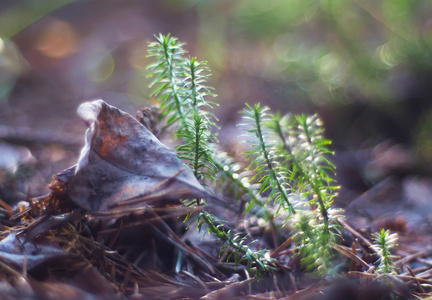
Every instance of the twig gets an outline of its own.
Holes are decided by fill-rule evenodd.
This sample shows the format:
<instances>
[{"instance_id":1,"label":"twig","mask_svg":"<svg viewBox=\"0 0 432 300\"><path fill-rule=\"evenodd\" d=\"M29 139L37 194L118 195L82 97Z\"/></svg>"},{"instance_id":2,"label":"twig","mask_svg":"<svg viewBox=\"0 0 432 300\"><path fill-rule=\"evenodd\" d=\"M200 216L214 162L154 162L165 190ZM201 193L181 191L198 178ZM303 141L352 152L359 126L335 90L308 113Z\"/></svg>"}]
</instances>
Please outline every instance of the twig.
<instances>
[{"instance_id":1,"label":"twig","mask_svg":"<svg viewBox=\"0 0 432 300\"><path fill-rule=\"evenodd\" d=\"M406 256L400 259L393 263L397 266L400 266L405 264L410 261L414 260L418 258L428 254L430 252L425 250L414 254Z\"/></svg>"},{"instance_id":2,"label":"twig","mask_svg":"<svg viewBox=\"0 0 432 300\"><path fill-rule=\"evenodd\" d=\"M430 266L423 266L421 267L416 268L412 271L414 272L418 274L418 275L423 274L421 273L427 270L429 271L430 270ZM400 275L409 275L409 272L407 271L405 272L398 274ZM426 276L419 276L417 277L428 278L427 276ZM429 272L424 272L427 273Z\"/></svg>"},{"instance_id":3,"label":"twig","mask_svg":"<svg viewBox=\"0 0 432 300\"><path fill-rule=\"evenodd\" d=\"M125 291L125 289L128 283L132 269L132 265L130 264L129 264L124 280L121 285L120 288L121 291Z\"/></svg>"},{"instance_id":4,"label":"twig","mask_svg":"<svg viewBox=\"0 0 432 300\"><path fill-rule=\"evenodd\" d=\"M428 280L423 278L409 276L399 275L391 275L401 280L406 281L418 281L424 283L432 284L432 280ZM380 276L384 276L381 274L373 273L373 274L365 272L351 271L347 273L350 275L354 275L369 278L375 278Z\"/></svg>"},{"instance_id":5,"label":"twig","mask_svg":"<svg viewBox=\"0 0 432 300\"><path fill-rule=\"evenodd\" d=\"M364 237L356 230L352 227L346 222L340 218L338 221L343 227L355 237L361 241L362 243L368 247L368 250L376 254L378 254L377 250L376 250L372 247L373 245L369 240Z\"/></svg>"},{"instance_id":6,"label":"twig","mask_svg":"<svg viewBox=\"0 0 432 300\"><path fill-rule=\"evenodd\" d=\"M57 131L37 129L29 127L13 127L2 125L0 125L0 140L5 140L3 141L24 145L37 143L50 144L55 144L64 146L70 148L80 148L82 144L81 139L78 139L77 136L69 134L56 132Z\"/></svg>"},{"instance_id":7,"label":"twig","mask_svg":"<svg viewBox=\"0 0 432 300\"><path fill-rule=\"evenodd\" d=\"M0 207L4 208L5 211L4 212L8 214L8 216L12 215L13 211L13 208L10 206L5 202L1 199L0 200Z\"/></svg>"},{"instance_id":8,"label":"twig","mask_svg":"<svg viewBox=\"0 0 432 300\"><path fill-rule=\"evenodd\" d=\"M280 253L282 251L288 247L292 242L293 241L292 237L290 237L284 242L270 254L270 257L273 258L277 257Z\"/></svg>"},{"instance_id":9,"label":"twig","mask_svg":"<svg viewBox=\"0 0 432 300\"><path fill-rule=\"evenodd\" d=\"M123 220L120 220L120 224L118 228L116 230L113 236L112 236L110 241L107 246L108 248L112 248L120 233L123 227Z\"/></svg>"},{"instance_id":10,"label":"twig","mask_svg":"<svg viewBox=\"0 0 432 300\"><path fill-rule=\"evenodd\" d=\"M354 240L352 243L351 252L351 254L355 256L356 257L357 257L357 253L356 244ZM355 264L356 266L355 260L351 260L349 270L350 271L354 270Z\"/></svg>"},{"instance_id":11,"label":"twig","mask_svg":"<svg viewBox=\"0 0 432 300\"><path fill-rule=\"evenodd\" d=\"M415 278L415 282L417 286L422 293L426 293L425 292L423 288L417 279L415 274L409 266L406 266L408 270L411 275L411 276Z\"/></svg>"},{"instance_id":12,"label":"twig","mask_svg":"<svg viewBox=\"0 0 432 300\"><path fill-rule=\"evenodd\" d=\"M370 267L368 263L367 263L356 255L351 252L344 247L340 245L335 244L331 246L333 247L332 248L336 250L342 254L349 258L353 261L362 266L366 269L369 269Z\"/></svg>"},{"instance_id":13,"label":"twig","mask_svg":"<svg viewBox=\"0 0 432 300\"><path fill-rule=\"evenodd\" d=\"M194 280L207 291L211 291L210 290L206 284L207 283L205 283L200 279L196 276L192 274L191 273L184 270L183 270L179 273L181 273L193 279Z\"/></svg>"},{"instance_id":14,"label":"twig","mask_svg":"<svg viewBox=\"0 0 432 300\"><path fill-rule=\"evenodd\" d=\"M158 232L162 234L162 236L166 237L167 240L176 246L180 249L190 254L195 254L192 256L194 260L202 266L206 268L211 274L215 274L215 270L211 264L202 257L195 252L194 253L193 249L189 246L177 236L173 230L161 219L159 215L158 215L150 209L149 208L149 212L154 215L154 216L164 228L167 232L168 234L167 235L163 235L161 231L155 226L152 225L153 229Z\"/></svg>"},{"instance_id":15,"label":"twig","mask_svg":"<svg viewBox=\"0 0 432 300\"><path fill-rule=\"evenodd\" d=\"M417 274L417 277L424 278L428 278L432 277L432 269L428 269L428 270Z\"/></svg>"}]
</instances>

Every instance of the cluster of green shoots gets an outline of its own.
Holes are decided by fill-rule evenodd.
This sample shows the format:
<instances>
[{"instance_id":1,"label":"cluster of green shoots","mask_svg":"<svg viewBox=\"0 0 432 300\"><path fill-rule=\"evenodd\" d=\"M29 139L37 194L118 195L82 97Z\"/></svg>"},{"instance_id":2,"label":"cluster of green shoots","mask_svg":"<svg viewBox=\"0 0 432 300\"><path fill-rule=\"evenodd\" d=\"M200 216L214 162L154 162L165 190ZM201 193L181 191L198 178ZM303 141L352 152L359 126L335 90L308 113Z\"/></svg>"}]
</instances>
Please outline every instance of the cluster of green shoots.
<instances>
[{"instance_id":1,"label":"cluster of green shoots","mask_svg":"<svg viewBox=\"0 0 432 300\"><path fill-rule=\"evenodd\" d=\"M384 274L396 274L396 267L391 259L397 258L391 254L390 250L397 245L396 243L398 238L396 233L391 234L389 230L381 229L381 231L373 234L374 244L372 247L377 251L378 260L378 264L376 272Z\"/></svg>"},{"instance_id":2,"label":"cluster of green shoots","mask_svg":"<svg viewBox=\"0 0 432 300\"><path fill-rule=\"evenodd\" d=\"M281 226L288 224L293 229L303 266L308 270L326 274L329 270L334 253L332 249L338 230L337 217L331 207L336 196L338 187L334 182L335 168L329 158L333 154L329 149L330 141L324 138L324 130L320 119L315 115L284 115L271 113L269 109L258 104L251 106L246 103L246 108L242 111L243 121L241 125L245 132L247 144L250 149L247 154L249 166L243 166L218 148L216 117L210 111L215 104L207 99L215 96L206 84L207 79L210 74L205 62L200 62L194 57L186 57L186 52L183 48L184 44L169 35L158 35L155 42L149 43L149 57L155 60L149 67L153 91L151 96L157 97L162 115L167 127L171 129L178 141L177 154L193 171L197 179L205 186L225 186L224 193L237 201L243 201L245 209L243 214L250 214L264 218L274 229L276 219L283 219ZM201 208L195 218L199 229L205 228L222 242L221 251L226 251L236 264L246 263L250 272L265 273L275 267L267 249L254 250L250 236L235 229L226 229L225 222L208 211L206 199L196 199L186 204Z\"/></svg>"}]
</instances>

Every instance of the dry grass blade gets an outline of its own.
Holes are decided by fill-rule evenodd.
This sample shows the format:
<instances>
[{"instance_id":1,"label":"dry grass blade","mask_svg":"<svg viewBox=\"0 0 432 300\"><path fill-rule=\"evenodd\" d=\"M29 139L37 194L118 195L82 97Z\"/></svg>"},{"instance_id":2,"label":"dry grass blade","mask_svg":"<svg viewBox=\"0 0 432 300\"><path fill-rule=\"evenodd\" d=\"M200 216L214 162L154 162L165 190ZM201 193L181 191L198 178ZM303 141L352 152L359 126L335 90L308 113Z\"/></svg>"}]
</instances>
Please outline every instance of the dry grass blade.
<instances>
[{"instance_id":1,"label":"dry grass blade","mask_svg":"<svg viewBox=\"0 0 432 300\"><path fill-rule=\"evenodd\" d=\"M286 240L270 254L270 257L275 258L279 255L281 251L285 250L288 246L292 244L293 241L292 237L291 237Z\"/></svg>"},{"instance_id":2,"label":"dry grass blade","mask_svg":"<svg viewBox=\"0 0 432 300\"><path fill-rule=\"evenodd\" d=\"M356 230L345 221L339 217L338 222L348 231L356 238L360 241L362 245L365 245L367 250L373 253L377 254L378 252L373 247L372 248L373 244Z\"/></svg>"},{"instance_id":3,"label":"dry grass blade","mask_svg":"<svg viewBox=\"0 0 432 300\"><path fill-rule=\"evenodd\" d=\"M389 276L394 277L403 281L410 282L414 282L418 281L423 283L432 284L432 280L430 280L422 278L410 276L400 275L386 275ZM352 271L347 274L358 276L369 278L375 278L384 275L373 273L373 274L365 272Z\"/></svg>"},{"instance_id":4,"label":"dry grass blade","mask_svg":"<svg viewBox=\"0 0 432 300\"><path fill-rule=\"evenodd\" d=\"M362 266L366 269L369 269L370 267L368 263L367 263L356 255L351 252L351 251L340 245L335 244L335 245L332 246L333 248L356 263Z\"/></svg>"},{"instance_id":5,"label":"dry grass blade","mask_svg":"<svg viewBox=\"0 0 432 300\"><path fill-rule=\"evenodd\" d=\"M423 288L418 280L415 280L415 282L417 286L422 293L426 293L425 292ZM415 274L409 266L406 266L409 272L413 278L416 278L416 275Z\"/></svg>"},{"instance_id":6,"label":"dry grass blade","mask_svg":"<svg viewBox=\"0 0 432 300\"><path fill-rule=\"evenodd\" d=\"M201 298L202 300L209 299L207 300L214 299L222 299L226 298L230 299L234 299L238 297L244 296L244 293L240 292L245 288L245 286L252 282L256 280L255 278L251 278L240 282L235 282L215 291L209 293Z\"/></svg>"}]
</instances>

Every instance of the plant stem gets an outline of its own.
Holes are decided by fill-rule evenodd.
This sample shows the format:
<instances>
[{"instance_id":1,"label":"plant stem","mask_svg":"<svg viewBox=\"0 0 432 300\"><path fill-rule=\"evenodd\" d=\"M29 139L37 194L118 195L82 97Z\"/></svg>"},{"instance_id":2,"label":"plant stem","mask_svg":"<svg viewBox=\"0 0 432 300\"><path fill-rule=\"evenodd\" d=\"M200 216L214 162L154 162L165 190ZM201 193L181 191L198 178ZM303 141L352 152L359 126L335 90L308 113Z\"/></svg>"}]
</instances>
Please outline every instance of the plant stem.
<instances>
[{"instance_id":1,"label":"plant stem","mask_svg":"<svg viewBox=\"0 0 432 300\"><path fill-rule=\"evenodd\" d=\"M279 191L284 202L288 205L290 213L296 213L288 198L286 190L282 185L278 178L277 179L276 173L273 167L273 164L269 157L268 150L266 147L262 130L261 115L256 106L254 110L254 115L256 126L257 132L257 136L259 140L261 149L262 150L262 154L267 165L269 172L270 179L276 184Z\"/></svg>"},{"instance_id":2,"label":"plant stem","mask_svg":"<svg viewBox=\"0 0 432 300\"><path fill-rule=\"evenodd\" d=\"M221 230L216 226L208 213L204 211L200 214L204 220L209 227L210 231L217 236L217 237L225 242L230 246L236 250L234 251L242 254L254 263L258 269L262 272L267 272L268 270L263 263L249 247L242 246L242 245L235 242L233 240L225 231Z\"/></svg>"},{"instance_id":3,"label":"plant stem","mask_svg":"<svg viewBox=\"0 0 432 300\"><path fill-rule=\"evenodd\" d=\"M172 56L169 52L170 52L168 46L168 39L167 41L162 43L164 48L164 53L165 59L168 65L168 72L170 80L170 82L173 92L172 92L176 105L178 114L184 125L186 121L185 117L181 108L181 100L179 96L176 80L176 73L174 70L175 67L173 63ZM187 126L183 126L186 128L187 130Z\"/></svg>"},{"instance_id":4,"label":"plant stem","mask_svg":"<svg viewBox=\"0 0 432 300\"><path fill-rule=\"evenodd\" d=\"M306 173L303 169L302 165L298 161L293 152L291 148L288 144L282 132L282 129L279 121L275 120L275 126L276 132L279 137L282 141L283 147L290 156L291 161L292 160L293 164L297 166L299 172L301 177L304 178L307 183L312 189L313 193L317 196L318 204L319 204L320 212L324 220L325 230L326 233L329 233L329 220L328 213L323 200L322 194L320 190L316 181L312 182L311 177L306 175ZM308 141L310 138L308 135Z\"/></svg>"}]
</instances>

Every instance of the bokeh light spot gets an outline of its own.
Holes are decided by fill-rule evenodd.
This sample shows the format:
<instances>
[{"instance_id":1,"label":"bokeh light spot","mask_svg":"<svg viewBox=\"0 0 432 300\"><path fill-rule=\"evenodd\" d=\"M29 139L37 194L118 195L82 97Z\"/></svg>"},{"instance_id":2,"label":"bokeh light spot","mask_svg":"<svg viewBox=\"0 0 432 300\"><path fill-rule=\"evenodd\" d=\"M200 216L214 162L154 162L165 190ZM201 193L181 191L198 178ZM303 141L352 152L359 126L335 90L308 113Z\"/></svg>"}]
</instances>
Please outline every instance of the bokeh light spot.
<instances>
[{"instance_id":1,"label":"bokeh light spot","mask_svg":"<svg viewBox=\"0 0 432 300\"><path fill-rule=\"evenodd\" d=\"M140 70L145 69L148 64L147 53L147 47L148 47L147 43L140 43L132 49L131 55L129 57L129 62L131 66Z\"/></svg>"},{"instance_id":2,"label":"bokeh light spot","mask_svg":"<svg viewBox=\"0 0 432 300\"><path fill-rule=\"evenodd\" d=\"M36 43L35 48L40 52L46 56L54 58L62 58L68 56L72 53L75 52L78 40L78 36L76 32L72 26L68 23L57 19L55 19L48 22L42 32L39 38Z\"/></svg>"},{"instance_id":3,"label":"bokeh light spot","mask_svg":"<svg viewBox=\"0 0 432 300\"><path fill-rule=\"evenodd\" d=\"M383 64L385 68L390 69L396 66L400 63L400 58L398 54L396 52L394 43L388 42L377 48L377 54L381 63Z\"/></svg>"},{"instance_id":4,"label":"bokeh light spot","mask_svg":"<svg viewBox=\"0 0 432 300\"><path fill-rule=\"evenodd\" d=\"M0 39L0 103L2 99L6 99L7 95L13 90L16 81L19 76L28 69L28 65L26 61L22 56L15 44L11 41Z\"/></svg>"},{"instance_id":5,"label":"bokeh light spot","mask_svg":"<svg viewBox=\"0 0 432 300\"><path fill-rule=\"evenodd\" d=\"M110 52L104 50L100 50L94 52L87 57L86 70L86 75L89 80L96 82L101 82L106 80L110 78L114 71L115 67L115 62L113 57Z\"/></svg>"},{"instance_id":6,"label":"bokeh light spot","mask_svg":"<svg viewBox=\"0 0 432 300\"><path fill-rule=\"evenodd\" d=\"M331 52L321 57L318 61L318 71L322 80L331 84L333 88L343 85L345 83L346 79L345 71L343 67L342 63L340 59L336 54Z\"/></svg>"}]
</instances>

